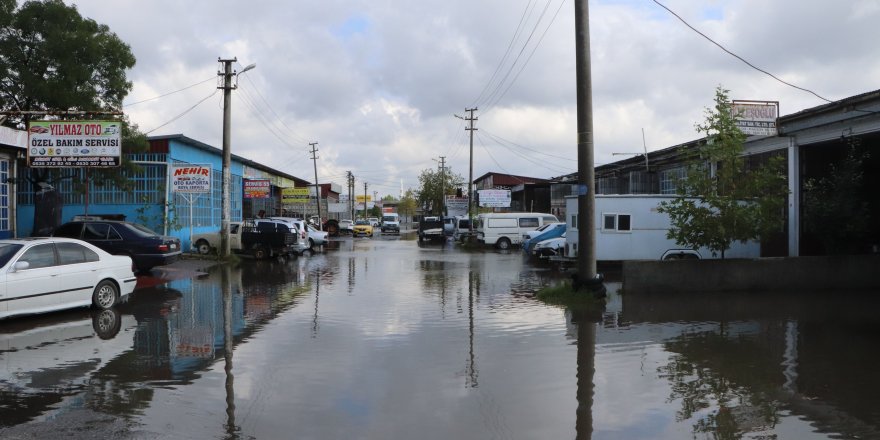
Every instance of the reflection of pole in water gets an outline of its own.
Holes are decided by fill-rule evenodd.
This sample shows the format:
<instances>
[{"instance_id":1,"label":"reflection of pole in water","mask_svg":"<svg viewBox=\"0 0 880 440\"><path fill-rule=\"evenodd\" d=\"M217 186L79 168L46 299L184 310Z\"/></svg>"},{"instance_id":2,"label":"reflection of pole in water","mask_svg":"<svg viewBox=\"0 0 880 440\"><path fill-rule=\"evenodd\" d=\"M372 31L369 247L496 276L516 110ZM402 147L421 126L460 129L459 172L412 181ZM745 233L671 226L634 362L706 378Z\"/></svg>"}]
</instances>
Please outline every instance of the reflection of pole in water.
<instances>
[{"instance_id":1,"label":"reflection of pole in water","mask_svg":"<svg viewBox=\"0 0 880 440\"><path fill-rule=\"evenodd\" d=\"M348 294L352 294L355 282L355 275L356 271L355 266L355 262L353 257L348 258Z\"/></svg>"},{"instance_id":2,"label":"reflection of pole in water","mask_svg":"<svg viewBox=\"0 0 880 440\"><path fill-rule=\"evenodd\" d=\"M785 378L785 382L783 386L784 390L792 394L797 393L797 365L798 353L797 349L798 333L798 323L795 321L786 322L785 348L782 365L784 367L783 374Z\"/></svg>"},{"instance_id":3,"label":"reflection of pole in water","mask_svg":"<svg viewBox=\"0 0 880 440\"><path fill-rule=\"evenodd\" d=\"M224 326L224 368L226 376L225 385L226 392L227 414L226 432L232 436L236 435L235 414L234 377L232 371L233 366L232 361L233 354L232 311L232 294L230 270L228 266L224 265L222 271L221 286L223 298Z\"/></svg>"},{"instance_id":4,"label":"reflection of pole in water","mask_svg":"<svg viewBox=\"0 0 880 440\"><path fill-rule=\"evenodd\" d=\"M576 412L576 440L591 439L593 428L592 412L594 389L595 359L596 325L601 319L602 311L593 311L582 307L577 310L571 310L571 322L577 326L577 389L576 396L578 404Z\"/></svg>"},{"instance_id":5,"label":"reflection of pole in water","mask_svg":"<svg viewBox=\"0 0 880 440\"><path fill-rule=\"evenodd\" d=\"M318 310L319 304L320 282L321 276L320 272L316 269L315 276L316 280L315 301L312 332L312 338L316 338L318 329Z\"/></svg>"},{"instance_id":6,"label":"reflection of pole in water","mask_svg":"<svg viewBox=\"0 0 880 440\"><path fill-rule=\"evenodd\" d=\"M473 308L475 284L478 291L479 287L479 283L474 282L474 272L470 270L468 280L468 293L469 335L469 355L466 370L466 388L476 388L478 385L478 371L475 362L474 337L474 312Z\"/></svg>"}]
</instances>

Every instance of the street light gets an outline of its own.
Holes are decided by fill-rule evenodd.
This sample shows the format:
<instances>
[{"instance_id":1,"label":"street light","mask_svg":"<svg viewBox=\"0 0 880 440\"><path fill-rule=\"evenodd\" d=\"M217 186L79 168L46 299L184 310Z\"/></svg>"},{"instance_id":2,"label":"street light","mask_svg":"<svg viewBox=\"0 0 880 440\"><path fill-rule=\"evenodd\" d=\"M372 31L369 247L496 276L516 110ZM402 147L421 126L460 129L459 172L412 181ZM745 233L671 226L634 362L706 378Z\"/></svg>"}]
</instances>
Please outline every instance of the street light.
<instances>
[{"instance_id":1,"label":"street light","mask_svg":"<svg viewBox=\"0 0 880 440\"><path fill-rule=\"evenodd\" d=\"M229 234L229 225L231 214L231 205L230 198L231 188L231 156L230 133L231 107L231 90L236 87L232 83L232 77L243 73L256 67L255 63L247 66L237 74L232 69L232 63L237 61L237 58L229 59L222 59L218 58L218 62L223 63L224 68L223 72L218 72L218 75L223 75L223 85L218 88L223 88L224 92L223 119L223 136L222 145L223 149L222 166L222 199L221 222L221 257L228 257L231 253Z\"/></svg>"}]
</instances>

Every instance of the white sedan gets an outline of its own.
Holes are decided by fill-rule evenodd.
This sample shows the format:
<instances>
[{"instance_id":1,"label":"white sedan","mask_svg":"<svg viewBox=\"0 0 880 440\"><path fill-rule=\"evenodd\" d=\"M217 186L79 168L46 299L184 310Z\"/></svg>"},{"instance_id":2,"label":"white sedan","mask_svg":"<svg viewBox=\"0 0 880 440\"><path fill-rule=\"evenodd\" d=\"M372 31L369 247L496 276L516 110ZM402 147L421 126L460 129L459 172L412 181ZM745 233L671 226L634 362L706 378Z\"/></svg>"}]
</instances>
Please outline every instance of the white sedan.
<instances>
[{"instance_id":1,"label":"white sedan","mask_svg":"<svg viewBox=\"0 0 880 440\"><path fill-rule=\"evenodd\" d=\"M0 318L18 315L43 313L70 308L92 306L101 309L109 309L132 293L137 282L130 257L112 255L88 243L79 240L56 237L43 238L0 239Z\"/></svg>"}]
</instances>

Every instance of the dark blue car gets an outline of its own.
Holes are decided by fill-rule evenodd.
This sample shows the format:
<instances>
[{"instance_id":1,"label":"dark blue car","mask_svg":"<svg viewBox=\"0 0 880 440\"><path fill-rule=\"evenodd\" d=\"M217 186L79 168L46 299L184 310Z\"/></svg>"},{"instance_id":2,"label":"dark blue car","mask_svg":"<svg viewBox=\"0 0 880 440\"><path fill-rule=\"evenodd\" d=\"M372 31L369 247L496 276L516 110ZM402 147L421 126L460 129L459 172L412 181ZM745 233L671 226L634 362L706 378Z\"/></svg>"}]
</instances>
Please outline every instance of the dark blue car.
<instances>
[{"instance_id":1,"label":"dark blue car","mask_svg":"<svg viewBox=\"0 0 880 440\"><path fill-rule=\"evenodd\" d=\"M87 221L74 221L63 224L54 231L53 236L79 239L92 244L114 255L126 255L130 256L138 272L149 272L153 267L170 264L177 260L181 252L180 239L173 237L160 235L146 227L140 224L123 221L101 220L89 220Z\"/></svg>"}]
</instances>

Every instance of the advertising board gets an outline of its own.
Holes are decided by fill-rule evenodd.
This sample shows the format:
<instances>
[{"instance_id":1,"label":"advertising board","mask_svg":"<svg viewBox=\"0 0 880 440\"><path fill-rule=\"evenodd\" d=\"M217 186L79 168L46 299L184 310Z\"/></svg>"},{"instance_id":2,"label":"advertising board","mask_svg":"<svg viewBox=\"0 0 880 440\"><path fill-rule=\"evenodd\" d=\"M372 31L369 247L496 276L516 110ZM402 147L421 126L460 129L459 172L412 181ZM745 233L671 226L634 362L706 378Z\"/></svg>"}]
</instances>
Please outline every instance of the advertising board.
<instances>
[{"instance_id":1,"label":"advertising board","mask_svg":"<svg viewBox=\"0 0 880 440\"><path fill-rule=\"evenodd\" d=\"M478 193L479 207L505 208L510 208L511 200L510 190L479 190Z\"/></svg>"},{"instance_id":2,"label":"advertising board","mask_svg":"<svg viewBox=\"0 0 880 440\"><path fill-rule=\"evenodd\" d=\"M271 191L271 183L269 179L243 179L243 184L244 198L248 198L252 199L257 198L269 198Z\"/></svg>"},{"instance_id":3,"label":"advertising board","mask_svg":"<svg viewBox=\"0 0 880 440\"><path fill-rule=\"evenodd\" d=\"M28 125L27 159L29 167L57 168L74 167L118 167L121 163L121 122L117 121L31 121Z\"/></svg>"},{"instance_id":4,"label":"advertising board","mask_svg":"<svg viewBox=\"0 0 880 440\"><path fill-rule=\"evenodd\" d=\"M731 107L731 111L737 118L736 124L744 134L758 136L777 136L777 131L776 121L778 116L778 102L766 101L733 100Z\"/></svg>"},{"instance_id":5,"label":"advertising board","mask_svg":"<svg viewBox=\"0 0 880 440\"><path fill-rule=\"evenodd\" d=\"M308 203L310 200L311 191L307 188L304 187L300 188L282 188L282 203Z\"/></svg>"},{"instance_id":6,"label":"advertising board","mask_svg":"<svg viewBox=\"0 0 880 440\"><path fill-rule=\"evenodd\" d=\"M170 175L172 192L183 193L210 193L211 189L211 166L208 164L175 164L170 166Z\"/></svg>"}]
</instances>

